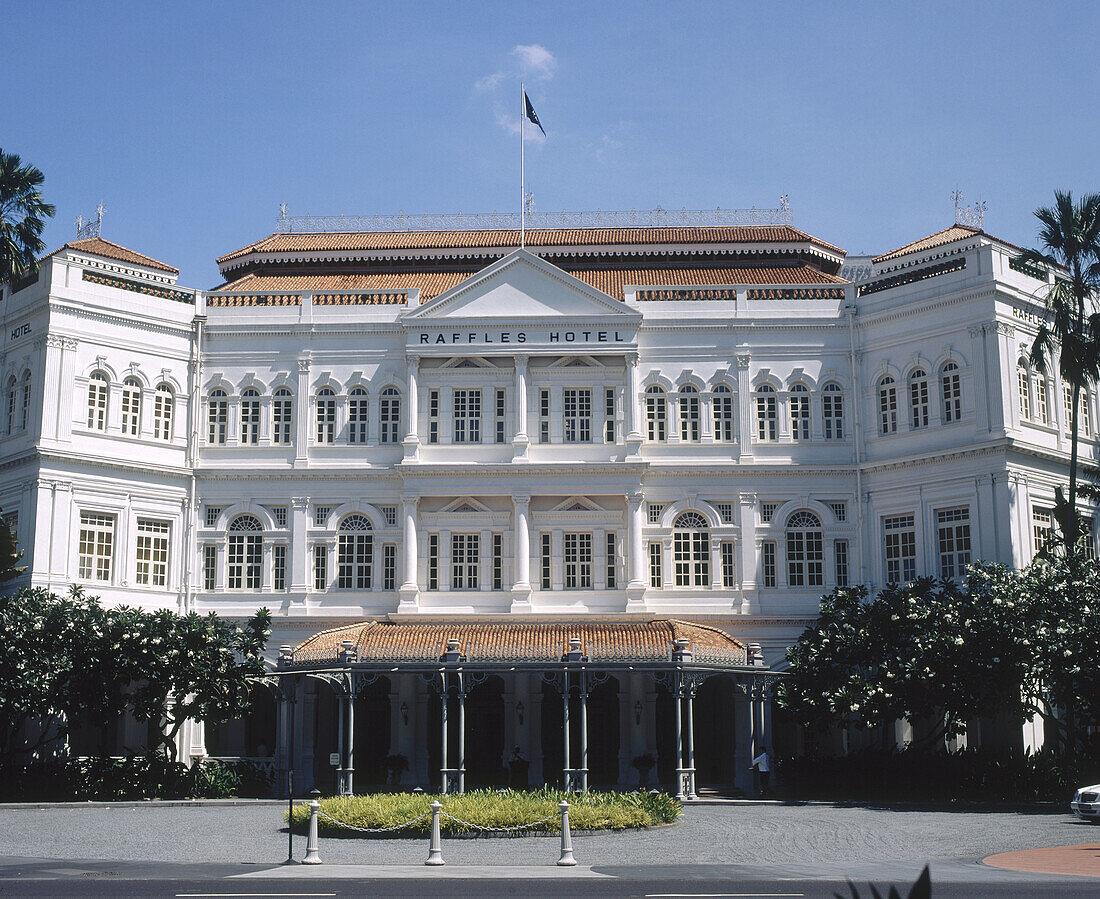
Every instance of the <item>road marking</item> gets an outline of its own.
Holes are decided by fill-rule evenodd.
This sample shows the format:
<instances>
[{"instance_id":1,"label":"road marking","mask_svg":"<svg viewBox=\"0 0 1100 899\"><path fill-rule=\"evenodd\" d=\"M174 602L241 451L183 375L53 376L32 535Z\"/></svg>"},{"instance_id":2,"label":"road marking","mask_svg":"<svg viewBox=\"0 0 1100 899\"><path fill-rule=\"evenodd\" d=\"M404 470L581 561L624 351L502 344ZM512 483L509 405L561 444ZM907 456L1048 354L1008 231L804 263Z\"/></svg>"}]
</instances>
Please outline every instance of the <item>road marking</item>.
<instances>
[{"instance_id":1,"label":"road marking","mask_svg":"<svg viewBox=\"0 0 1100 899\"><path fill-rule=\"evenodd\" d=\"M764 893L754 892L752 893L675 893L645 894L647 899L718 899L728 897L804 897L805 893Z\"/></svg>"},{"instance_id":2,"label":"road marking","mask_svg":"<svg viewBox=\"0 0 1100 899\"><path fill-rule=\"evenodd\" d=\"M193 899L200 897L204 899L212 899L212 897L255 897L331 897L337 894L333 892L315 893L291 893L251 892L234 892L232 893L187 893L175 894L176 897L189 897Z\"/></svg>"}]
</instances>

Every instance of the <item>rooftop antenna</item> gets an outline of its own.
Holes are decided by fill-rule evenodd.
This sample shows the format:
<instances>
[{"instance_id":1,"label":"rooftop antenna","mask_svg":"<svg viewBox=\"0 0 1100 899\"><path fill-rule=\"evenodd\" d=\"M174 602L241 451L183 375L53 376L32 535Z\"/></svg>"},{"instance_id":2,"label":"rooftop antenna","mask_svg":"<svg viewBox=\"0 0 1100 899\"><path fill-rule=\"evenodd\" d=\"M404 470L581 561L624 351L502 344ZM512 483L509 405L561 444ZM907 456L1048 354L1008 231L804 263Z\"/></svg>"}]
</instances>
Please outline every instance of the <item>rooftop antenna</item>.
<instances>
[{"instance_id":1,"label":"rooftop antenna","mask_svg":"<svg viewBox=\"0 0 1100 899\"><path fill-rule=\"evenodd\" d=\"M101 201L97 206L95 211L96 215L95 219L86 219L79 214L75 222L77 229L77 239L99 238L100 234L103 215L106 210L104 205Z\"/></svg>"},{"instance_id":2,"label":"rooftop antenna","mask_svg":"<svg viewBox=\"0 0 1100 899\"><path fill-rule=\"evenodd\" d=\"M973 206L963 205L963 195L957 185L951 196L954 202L955 214L955 224L983 230L984 226L984 214L988 207L984 200L979 199Z\"/></svg>"}]
</instances>

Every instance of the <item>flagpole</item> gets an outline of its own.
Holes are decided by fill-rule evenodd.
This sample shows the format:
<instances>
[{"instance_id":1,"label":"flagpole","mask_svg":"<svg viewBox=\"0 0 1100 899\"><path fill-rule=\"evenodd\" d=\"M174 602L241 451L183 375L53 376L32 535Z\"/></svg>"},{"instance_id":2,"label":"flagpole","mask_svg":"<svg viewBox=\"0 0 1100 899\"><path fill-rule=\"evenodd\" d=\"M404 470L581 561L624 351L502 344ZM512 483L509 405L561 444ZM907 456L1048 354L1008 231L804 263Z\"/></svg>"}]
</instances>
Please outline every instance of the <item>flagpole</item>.
<instances>
[{"instance_id":1,"label":"flagpole","mask_svg":"<svg viewBox=\"0 0 1100 899\"><path fill-rule=\"evenodd\" d=\"M524 83L521 81L521 113L520 117L521 155L521 222L520 237L521 248L525 247L525 168L524 145L524 125L526 117L526 99Z\"/></svg>"}]
</instances>

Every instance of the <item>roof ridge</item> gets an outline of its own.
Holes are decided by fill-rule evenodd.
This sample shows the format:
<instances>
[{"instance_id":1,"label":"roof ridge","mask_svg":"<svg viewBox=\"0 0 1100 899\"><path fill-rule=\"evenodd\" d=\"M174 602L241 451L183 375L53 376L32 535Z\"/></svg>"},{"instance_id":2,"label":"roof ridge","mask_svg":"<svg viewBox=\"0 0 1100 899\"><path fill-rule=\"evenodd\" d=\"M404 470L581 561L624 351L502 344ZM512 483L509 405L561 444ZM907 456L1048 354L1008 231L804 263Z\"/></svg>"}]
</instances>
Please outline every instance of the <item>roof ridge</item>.
<instances>
[{"instance_id":1,"label":"roof ridge","mask_svg":"<svg viewBox=\"0 0 1100 899\"><path fill-rule=\"evenodd\" d=\"M68 249L103 256L121 261L167 271L179 275L179 269L145 254L98 236L67 241L58 249L46 255L52 256ZM113 255L103 252L103 245L120 252Z\"/></svg>"}]
</instances>

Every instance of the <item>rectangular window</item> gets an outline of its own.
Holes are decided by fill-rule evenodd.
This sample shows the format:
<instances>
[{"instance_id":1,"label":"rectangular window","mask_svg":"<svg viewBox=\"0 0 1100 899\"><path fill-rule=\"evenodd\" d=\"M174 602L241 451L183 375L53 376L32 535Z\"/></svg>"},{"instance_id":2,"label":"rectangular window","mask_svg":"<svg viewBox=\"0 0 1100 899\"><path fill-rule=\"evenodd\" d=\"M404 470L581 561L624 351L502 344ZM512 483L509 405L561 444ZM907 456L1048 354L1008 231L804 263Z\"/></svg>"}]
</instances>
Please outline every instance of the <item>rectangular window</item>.
<instances>
[{"instance_id":1,"label":"rectangular window","mask_svg":"<svg viewBox=\"0 0 1100 899\"><path fill-rule=\"evenodd\" d=\"M240 403L241 444L258 444L260 428L260 399L254 392L245 396Z\"/></svg>"},{"instance_id":2,"label":"rectangular window","mask_svg":"<svg viewBox=\"0 0 1100 899\"><path fill-rule=\"evenodd\" d=\"M216 589L217 547L213 545L203 545L203 584L206 591L211 592Z\"/></svg>"},{"instance_id":3,"label":"rectangular window","mask_svg":"<svg viewBox=\"0 0 1100 899\"><path fill-rule=\"evenodd\" d=\"M210 506L205 506L205 523L206 527L211 528L217 526L217 521L222 511L222 507Z\"/></svg>"},{"instance_id":4,"label":"rectangular window","mask_svg":"<svg viewBox=\"0 0 1100 899\"><path fill-rule=\"evenodd\" d=\"M734 442L734 410L733 395L729 388L724 385L719 385L715 390L712 397L714 425L714 437L717 442Z\"/></svg>"},{"instance_id":5,"label":"rectangular window","mask_svg":"<svg viewBox=\"0 0 1100 899\"><path fill-rule=\"evenodd\" d=\"M913 374L909 383L910 391L910 427L914 430L925 428L929 425L929 409L928 382L922 370Z\"/></svg>"},{"instance_id":6,"label":"rectangular window","mask_svg":"<svg viewBox=\"0 0 1100 899\"><path fill-rule=\"evenodd\" d=\"M386 525L391 527L396 525L396 517L397 507L394 505L380 505L376 507L383 516Z\"/></svg>"},{"instance_id":7,"label":"rectangular window","mask_svg":"<svg viewBox=\"0 0 1100 899\"><path fill-rule=\"evenodd\" d=\"M732 541L724 541L720 544L721 558L722 579L723 587L728 588L733 588L736 586L735 545Z\"/></svg>"},{"instance_id":8,"label":"rectangular window","mask_svg":"<svg viewBox=\"0 0 1100 899\"><path fill-rule=\"evenodd\" d=\"M729 524L734 522L734 505L731 503L713 503L718 512L720 519L723 523Z\"/></svg>"},{"instance_id":9,"label":"rectangular window","mask_svg":"<svg viewBox=\"0 0 1100 899\"><path fill-rule=\"evenodd\" d=\"M649 547L650 586L653 588L663 588L663 554L662 545L658 542L650 542Z\"/></svg>"},{"instance_id":10,"label":"rectangular window","mask_svg":"<svg viewBox=\"0 0 1100 899\"><path fill-rule=\"evenodd\" d=\"M262 535L256 533L238 532L230 534L227 543L227 588L232 590L251 589L259 589L261 585L262 545L263 540Z\"/></svg>"},{"instance_id":11,"label":"rectangular window","mask_svg":"<svg viewBox=\"0 0 1100 899\"><path fill-rule=\"evenodd\" d=\"M335 441L336 405L336 398L332 390L327 388L316 395L316 443L321 444L331 444Z\"/></svg>"},{"instance_id":12,"label":"rectangular window","mask_svg":"<svg viewBox=\"0 0 1100 899\"><path fill-rule=\"evenodd\" d=\"M284 528L287 526L288 516L288 510L286 506L272 506L271 510L276 527L280 528Z\"/></svg>"},{"instance_id":13,"label":"rectangular window","mask_svg":"<svg viewBox=\"0 0 1100 899\"><path fill-rule=\"evenodd\" d=\"M647 520L649 524L659 524L666 504L652 503L647 503Z\"/></svg>"},{"instance_id":14,"label":"rectangular window","mask_svg":"<svg viewBox=\"0 0 1100 899\"><path fill-rule=\"evenodd\" d=\"M960 508L937 511L937 535L940 560L940 579L963 578L971 559L971 538L968 506Z\"/></svg>"},{"instance_id":15,"label":"rectangular window","mask_svg":"<svg viewBox=\"0 0 1100 899\"><path fill-rule=\"evenodd\" d=\"M453 394L453 443L480 443L481 403L481 391L477 389L454 389Z\"/></svg>"},{"instance_id":16,"label":"rectangular window","mask_svg":"<svg viewBox=\"0 0 1100 899\"><path fill-rule=\"evenodd\" d=\"M842 502L833 502L828 504L837 522L844 522L846 519L846 503Z\"/></svg>"},{"instance_id":17,"label":"rectangular window","mask_svg":"<svg viewBox=\"0 0 1100 899\"><path fill-rule=\"evenodd\" d=\"M137 523L136 568L136 582L142 585L163 587L167 583L170 523L139 518Z\"/></svg>"},{"instance_id":18,"label":"rectangular window","mask_svg":"<svg viewBox=\"0 0 1100 899\"><path fill-rule=\"evenodd\" d=\"M777 402L775 393L769 386L765 385L760 389L756 399L757 411L757 440L762 441L775 441L777 437Z\"/></svg>"},{"instance_id":19,"label":"rectangular window","mask_svg":"<svg viewBox=\"0 0 1100 899\"><path fill-rule=\"evenodd\" d=\"M592 535L588 533L567 533L563 535L564 543L564 588L569 589L592 589Z\"/></svg>"},{"instance_id":20,"label":"rectangular window","mask_svg":"<svg viewBox=\"0 0 1100 899\"><path fill-rule=\"evenodd\" d=\"M1034 544L1034 550L1036 554L1048 549L1052 545L1055 535L1052 510L1033 506L1032 513Z\"/></svg>"},{"instance_id":21,"label":"rectangular window","mask_svg":"<svg viewBox=\"0 0 1100 899\"><path fill-rule=\"evenodd\" d=\"M673 555L675 575L676 587L705 587L710 585L710 548L709 533L705 530L676 530L673 536Z\"/></svg>"},{"instance_id":22,"label":"rectangular window","mask_svg":"<svg viewBox=\"0 0 1100 899\"><path fill-rule=\"evenodd\" d=\"M1025 420L1030 420L1032 417L1032 410L1030 394L1030 373L1022 364L1017 367L1018 390L1019 398L1019 409L1021 417Z\"/></svg>"},{"instance_id":23,"label":"rectangular window","mask_svg":"<svg viewBox=\"0 0 1100 899\"><path fill-rule=\"evenodd\" d=\"M492 572L492 590L503 590L503 534L492 534L492 556L491 560Z\"/></svg>"},{"instance_id":24,"label":"rectangular window","mask_svg":"<svg viewBox=\"0 0 1100 899\"><path fill-rule=\"evenodd\" d=\"M540 443L550 443L550 416L551 412L550 391L542 388L539 392L539 437Z\"/></svg>"},{"instance_id":25,"label":"rectangular window","mask_svg":"<svg viewBox=\"0 0 1100 899\"><path fill-rule=\"evenodd\" d=\"M772 588L776 587L777 583L776 544L772 541L764 541L762 545L762 586Z\"/></svg>"},{"instance_id":26,"label":"rectangular window","mask_svg":"<svg viewBox=\"0 0 1100 899\"><path fill-rule=\"evenodd\" d=\"M396 388L390 387L383 390L379 402L380 436L380 443L391 445L399 443L399 432L401 413L401 401L399 392Z\"/></svg>"},{"instance_id":27,"label":"rectangular window","mask_svg":"<svg viewBox=\"0 0 1100 899\"><path fill-rule=\"evenodd\" d=\"M807 586L812 587L824 586L823 561L823 548L822 531L813 528L788 529L786 536L786 546L788 566L788 586L797 587Z\"/></svg>"},{"instance_id":28,"label":"rectangular window","mask_svg":"<svg viewBox=\"0 0 1100 899\"><path fill-rule=\"evenodd\" d=\"M374 543L372 534L357 530L341 532L338 537L336 567L338 589L353 589L362 590L371 589L373 585Z\"/></svg>"},{"instance_id":29,"label":"rectangular window","mask_svg":"<svg viewBox=\"0 0 1100 899\"><path fill-rule=\"evenodd\" d=\"M451 541L451 565L452 571L451 590L479 590L480 547L478 534L452 534Z\"/></svg>"},{"instance_id":30,"label":"rectangular window","mask_svg":"<svg viewBox=\"0 0 1100 899\"><path fill-rule=\"evenodd\" d=\"M227 437L228 415L228 401L227 396L224 392L219 390L211 394L208 407L208 431L207 435L208 443L212 445L225 445Z\"/></svg>"},{"instance_id":31,"label":"rectangular window","mask_svg":"<svg viewBox=\"0 0 1100 899\"><path fill-rule=\"evenodd\" d=\"M1046 378L1041 375L1036 377L1035 388L1035 399L1036 417L1039 422L1043 424L1049 424L1048 412L1047 385Z\"/></svg>"},{"instance_id":32,"label":"rectangular window","mask_svg":"<svg viewBox=\"0 0 1100 899\"><path fill-rule=\"evenodd\" d=\"M365 444L368 438L369 412L369 397L364 389L357 387L351 393L348 400L348 443Z\"/></svg>"},{"instance_id":33,"label":"rectangular window","mask_svg":"<svg viewBox=\"0 0 1100 899\"><path fill-rule=\"evenodd\" d=\"M396 589L396 546L393 544L383 544L383 590L392 590Z\"/></svg>"},{"instance_id":34,"label":"rectangular window","mask_svg":"<svg viewBox=\"0 0 1100 899\"><path fill-rule=\"evenodd\" d=\"M123 434L139 435L140 429L141 388L129 378L123 387L121 402L121 429Z\"/></svg>"},{"instance_id":35,"label":"rectangular window","mask_svg":"<svg viewBox=\"0 0 1100 899\"><path fill-rule=\"evenodd\" d=\"M328 519L334 508L328 505L314 505L314 527L325 527Z\"/></svg>"},{"instance_id":36,"label":"rectangular window","mask_svg":"<svg viewBox=\"0 0 1100 899\"><path fill-rule=\"evenodd\" d=\"M887 582L892 583L908 582L914 580L916 575L916 545L915 520L913 515L889 516L883 519L884 535L885 575Z\"/></svg>"},{"instance_id":37,"label":"rectangular window","mask_svg":"<svg viewBox=\"0 0 1100 899\"><path fill-rule=\"evenodd\" d=\"M540 536L540 584L542 589L548 590L552 588L552 571L551 567L552 561L551 538L551 534L543 532Z\"/></svg>"},{"instance_id":38,"label":"rectangular window","mask_svg":"<svg viewBox=\"0 0 1100 899\"><path fill-rule=\"evenodd\" d=\"M605 388L605 429L604 438L606 443L615 443L615 388Z\"/></svg>"},{"instance_id":39,"label":"rectangular window","mask_svg":"<svg viewBox=\"0 0 1100 899\"><path fill-rule=\"evenodd\" d=\"M114 515L89 512L81 512L79 542L79 579L107 582L111 581L115 522Z\"/></svg>"},{"instance_id":40,"label":"rectangular window","mask_svg":"<svg viewBox=\"0 0 1100 899\"><path fill-rule=\"evenodd\" d=\"M495 394L495 435L496 443L501 444L505 443L505 423L506 401L506 394L504 389L496 389Z\"/></svg>"},{"instance_id":41,"label":"rectangular window","mask_svg":"<svg viewBox=\"0 0 1100 899\"><path fill-rule=\"evenodd\" d=\"M284 544L275 544L272 548L272 585L274 590L278 591L282 591L286 590L286 576L287 546Z\"/></svg>"},{"instance_id":42,"label":"rectangular window","mask_svg":"<svg viewBox=\"0 0 1100 899\"><path fill-rule=\"evenodd\" d=\"M314 591L325 591L327 588L327 546L319 544L315 544L313 553L314 585Z\"/></svg>"},{"instance_id":43,"label":"rectangular window","mask_svg":"<svg viewBox=\"0 0 1100 899\"><path fill-rule=\"evenodd\" d=\"M886 377L880 382L879 395L880 433L884 435L896 433L898 425L897 418L897 392L892 378Z\"/></svg>"},{"instance_id":44,"label":"rectangular window","mask_svg":"<svg viewBox=\"0 0 1100 899\"><path fill-rule=\"evenodd\" d=\"M958 422L961 418L961 386L960 375L954 363L949 363L945 366L941 376L944 410L944 423Z\"/></svg>"},{"instance_id":45,"label":"rectangular window","mask_svg":"<svg viewBox=\"0 0 1100 899\"><path fill-rule=\"evenodd\" d=\"M795 385L789 397L789 404L791 419L791 432L792 440L799 441L808 441L810 437L810 395L804 385Z\"/></svg>"},{"instance_id":46,"label":"rectangular window","mask_svg":"<svg viewBox=\"0 0 1100 899\"><path fill-rule=\"evenodd\" d=\"M273 428L272 439L274 444L287 445L291 444L292 426L292 397L289 391L284 388L276 391L273 399L272 410L272 417Z\"/></svg>"},{"instance_id":47,"label":"rectangular window","mask_svg":"<svg viewBox=\"0 0 1100 899\"><path fill-rule=\"evenodd\" d=\"M838 386L834 384L824 386L822 395L824 434L826 440L844 440L843 403L842 394Z\"/></svg>"},{"instance_id":48,"label":"rectangular window","mask_svg":"<svg viewBox=\"0 0 1100 899\"><path fill-rule=\"evenodd\" d=\"M1085 558L1094 560L1096 556L1095 541L1093 537L1093 523L1091 518L1083 518L1080 522L1080 536L1083 541Z\"/></svg>"},{"instance_id":49,"label":"rectangular window","mask_svg":"<svg viewBox=\"0 0 1100 899\"><path fill-rule=\"evenodd\" d=\"M761 521L765 523L771 522L774 516L777 506L777 504L773 502L762 502L760 508L760 513Z\"/></svg>"},{"instance_id":50,"label":"rectangular window","mask_svg":"<svg viewBox=\"0 0 1100 899\"><path fill-rule=\"evenodd\" d=\"M438 389L433 389L428 391L428 444L438 444L439 440L439 420L440 402Z\"/></svg>"},{"instance_id":51,"label":"rectangular window","mask_svg":"<svg viewBox=\"0 0 1100 899\"><path fill-rule=\"evenodd\" d=\"M845 587L849 585L848 559L848 545L847 541L841 540L834 541L834 554L836 585L839 587Z\"/></svg>"},{"instance_id":52,"label":"rectangular window","mask_svg":"<svg viewBox=\"0 0 1100 899\"><path fill-rule=\"evenodd\" d=\"M615 589L617 586L617 535L613 532L606 534L605 585L607 589Z\"/></svg>"},{"instance_id":53,"label":"rectangular window","mask_svg":"<svg viewBox=\"0 0 1100 899\"><path fill-rule=\"evenodd\" d=\"M564 434L563 438L565 443L582 443L591 441L592 393L591 389L563 389Z\"/></svg>"},{"instance_id":54,"label":"rectangular window","mask_svg":"<svg viewBox=\"0 0 1100 899\"><path fill-rule=\"evenodd\" d=\"M437 533L433 533L428 535L427 585L428 590L439 590L439 537Z\"/></svg>"}]
</instances>

